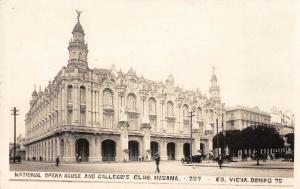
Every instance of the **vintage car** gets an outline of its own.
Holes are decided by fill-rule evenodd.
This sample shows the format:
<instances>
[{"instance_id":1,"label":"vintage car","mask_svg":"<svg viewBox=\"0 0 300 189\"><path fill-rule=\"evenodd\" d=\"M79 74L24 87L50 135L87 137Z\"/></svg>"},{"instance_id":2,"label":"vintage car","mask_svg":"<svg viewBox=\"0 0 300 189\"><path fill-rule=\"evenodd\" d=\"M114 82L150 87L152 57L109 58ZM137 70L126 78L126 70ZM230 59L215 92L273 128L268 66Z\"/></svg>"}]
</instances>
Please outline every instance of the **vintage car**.
<instances>
[{"instance_id":1,"label":"vintage car","mask_svg":"<svg viewBox=\"0 0 300 189\"><path fill-rule=\"evenodd\" d=\"M201 163L203 158L205 158L201 155L196 155L192 156L192 162L191 159L189 156L187 156L181 159L181 162L184 163L188 163L186 164L193 163Z\"/></svg>"}]
</instances>

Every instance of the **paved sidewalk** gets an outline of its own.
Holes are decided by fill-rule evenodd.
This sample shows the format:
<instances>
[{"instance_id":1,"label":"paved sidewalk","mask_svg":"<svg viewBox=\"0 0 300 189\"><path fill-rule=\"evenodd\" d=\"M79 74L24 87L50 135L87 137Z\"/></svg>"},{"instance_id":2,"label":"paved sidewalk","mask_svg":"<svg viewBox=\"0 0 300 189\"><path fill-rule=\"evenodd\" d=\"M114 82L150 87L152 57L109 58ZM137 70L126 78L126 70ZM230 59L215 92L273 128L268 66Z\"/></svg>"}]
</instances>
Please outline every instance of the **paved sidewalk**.
<instances>
[{"instance_id":1,"label":"paved sidewalk","mask_svg":"<svg viewBox=\"0 0 300 189\"><path fill-rule=\"evenodd\" d=\"M256 165L256 161L254 160L250 160L246 161L228 162L224 162L222 166L223 167L243 168L247 168L266 169L294 169L294 163L290 161L276 160L267 160L266 162L260 161L259 160L259 165ZM182 164L185 166L192 166L211 167L219 167L219 166L217 162L204 160L202 163L188 164Z\"/></svg>"}]
</instances>

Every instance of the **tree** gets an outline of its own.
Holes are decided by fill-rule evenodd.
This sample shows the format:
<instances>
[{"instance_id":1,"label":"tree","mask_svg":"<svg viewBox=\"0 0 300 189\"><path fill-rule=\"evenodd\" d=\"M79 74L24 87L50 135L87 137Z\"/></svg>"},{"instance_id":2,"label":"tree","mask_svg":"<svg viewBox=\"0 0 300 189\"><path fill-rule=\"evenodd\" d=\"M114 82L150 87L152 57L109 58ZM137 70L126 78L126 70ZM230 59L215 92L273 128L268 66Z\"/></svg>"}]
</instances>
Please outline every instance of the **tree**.
<instances>
[{"instance_id":1,"label":"tree","mask_svg":"<svg viewBox=\"0 0 300 189\"><path fill-rule=\"evenodd\" d=\"M293 153L294 151L294 133L289 133L285 135L286 141L290 146L290 147Z\"/></svg>"},{"instance_id":2,"label":"tree","mask_svg":"<svg viewBox=\"0 0 300 189\"><path fill-rule=\"evenodd\" d=\"M232 155L237 151L242 148L242 132L239 130L227 130L224 137L223 131L213 137L213 147L214 149L218 147L221 148L225 149L227 146L229 150L231 155ZM218 142L216 141L219 140ZM218 136L218 140L217 138Z\"/></svg>"},{"instance_id":3,"label":"tree","mask_svg":"<svg viewBox=\"0 0 300 189\"><path fill-rule=\"evenodd\" d=\"M242 138L242 132L239 130L230 130L226 131L225 139L225 143L228 147L230 154L231 155L235 154L238 150L242 148L243 141Z\"/></svg>"},{"instance_id":4,"label":"tree","mask_svg":"<svg viewBox=\"0 0 300 189\"><path fill-rule=\"evenodd\" d=\"M224 137L222 133L223 132L220 132L214 136L213 139L213 149L218 148L224 148L225 144L224 146Z\"/></svg>"},{"instance_id":5,"label":"tree","mask_svg":"<svg viewBox=\"0 0 300 189\"><path fill-rule=\"evenodd\" d=\"M256 125L258 126L254 126L248 127L242 130L243 141L242 148L247 149L254 149L256 152L257 165L259 165L259 159L261 155L260 153L261 149L282 147L283 145L283 140L280 136L276 129L273 127L268 126L264 125Z\"/></svg>"}]
</instances>

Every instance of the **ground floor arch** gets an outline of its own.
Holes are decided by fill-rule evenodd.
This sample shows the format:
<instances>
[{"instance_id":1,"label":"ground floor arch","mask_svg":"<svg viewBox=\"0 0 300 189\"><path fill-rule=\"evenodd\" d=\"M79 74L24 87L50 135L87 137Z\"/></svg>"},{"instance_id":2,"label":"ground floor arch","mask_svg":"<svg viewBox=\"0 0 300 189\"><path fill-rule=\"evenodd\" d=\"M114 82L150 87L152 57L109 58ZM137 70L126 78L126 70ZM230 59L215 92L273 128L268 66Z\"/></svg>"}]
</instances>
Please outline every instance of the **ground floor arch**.
<instances>
[{"instance_id":1,"label":"ground floor arch","mask_svg":"<svg viewBox=\"0 0 300 189\"><path fill-rule=\"evenodd\" d=\"M176 146L174 142L169 142L167 145L167 152L168 160L175 160L175 146Z\"/></svg>"},{"instance_id":2,"label":"ground floor arch","mask_svg":"<svg viewBox=\"0 0 300 189\"><path fill-rule=\"evenodd\" d=\"M75 146L75 152L78 160L84 161L88 161L89 155L89 144L88 140L82 138L77 140L76 139Z\"/></svg>"},{"instance_id":3,"label":"ground floor arch","mask_svg":"<svg viewBox=\"0 0 300 189\"><path fill-rule=\"evenodd\" d=\"M205 144L204 143L200 143L200 154L203 155L205 154Z\"/></svg>"},{"instance_id":4,"label":"ground floor arch","mask_svg":"<svg viewBox=\"0 0 300 189\"><path fill-rule=\"evenodd\" d=\"M188 143L184 143L183 148L183 153L184 157L189 157L190 155L190 144Z\"/></svg>"},{"instance_id":5,"label":"ground floor arch","mask_svg":"<svg viewBox=\"0 0 300 189\"><path fill-rule=\"evenodd\" d=\"M108 139L106 140L105 140L101 143L102 155L102 161L115 161L116 153L116 145L115 141Z\"/></svg>"},{"instance_id":6,"label":"ground floor arch","mask_svg":"<svg viewBox=\"0 0 300 189\"><path fill-rule=\"evenodd\" d=\"M137 161L139 156L139 143L136 141L129 141L128 144L129 156L129 160L133 161Z\"/></svg>"},{"instance_id":7,"label":"ground floor arch","mask_svg":"<svg viewBox=\"0 0 300 189\"><path fill-rule=\"evenodd\" d=\"M159 154L159 146L158 142L153 141L150 143L151 151L151 157L154 157L158 152Z\"/></svg>"}]
</instances>

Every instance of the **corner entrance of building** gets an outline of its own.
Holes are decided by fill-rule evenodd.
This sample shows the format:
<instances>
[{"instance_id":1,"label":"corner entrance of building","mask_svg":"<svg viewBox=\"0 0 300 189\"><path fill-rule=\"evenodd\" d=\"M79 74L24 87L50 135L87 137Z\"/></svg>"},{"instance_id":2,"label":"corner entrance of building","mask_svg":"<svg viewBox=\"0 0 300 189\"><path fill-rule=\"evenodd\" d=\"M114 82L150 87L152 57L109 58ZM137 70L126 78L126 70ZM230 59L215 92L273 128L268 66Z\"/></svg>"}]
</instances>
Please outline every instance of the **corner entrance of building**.
<instances>
[{"instance_id":1,"label":"corner entrance of building","mask_svg":"<svg viewBox=\"0 0 300 189\"><path fill-rule=\"evenodd\" d=\"M116 143L112 140L104 140L102 143L101 150L102 148L102 161L115 161L116 151Z\"/></svg>"},{"instance_id":2,"label":"corner entrance of building","mask_svg":"<svg viewBox=\"0 0 300 189\"><path fill-rule=\"evenodd\" d=\"M158 148L158 143L153 141L152 141L150 145L151 147L151 157L153 158L157 152L158 153L159 153Z\"/></svg>"},{"instance_id":3,"label":"corner entrance of building","mask_svg":"<svg viewBox=\"0 0 300 189\"><path fill-rule=\"evenodd\" d=\"M189 143L185 143L183 146L183 151L184 157L189 157L190 155L190 144Z\"/></svg>"},{"instance_id":4,"label":"corner entrance of building","mask_svg":"<svg viewBox=\"0 0 300 189\"><path fill-rule=\"evenodd\" d=\"M85 139L78 139L75 143L75 152L77 156L78 157L76 157L78 161L88 161L89 153L89 142Z\"/></svg>"},{"instance_id":5,"label":"corner entrance of building","mask_svg":"<svg viewBox=\"0 0 300 189\"><path fill-rule=\"evenodd\" d=\"M136 141L129 141L128 148L129 146L129 160L132 161L137 161L139 156L139 143Z\"/></svg>"},{"instance_id":6,"label":"corner entrance of building","mask_svg":"<svg viewBox=\"0 0 300 189\"><path fill-rule=\"evenodd\" d=\"M171 142L167 144L167 152L168 160L175 160L175 143Z\"/></svg>"}]
</instances>

